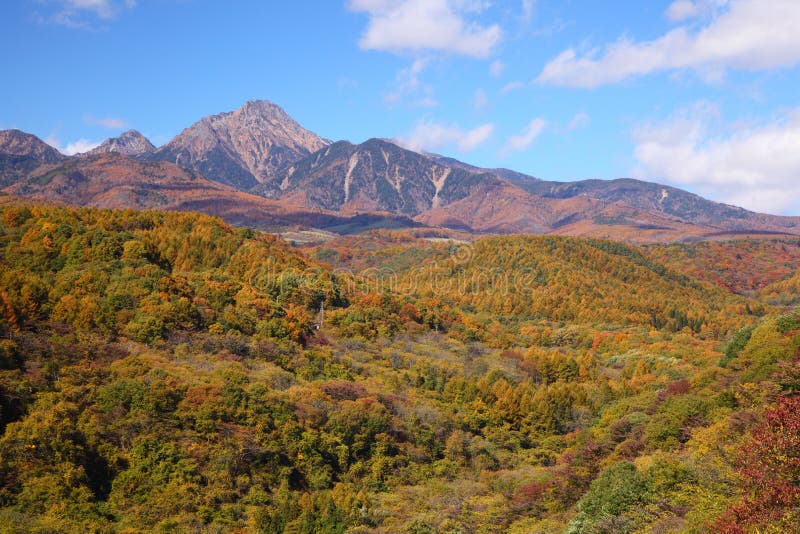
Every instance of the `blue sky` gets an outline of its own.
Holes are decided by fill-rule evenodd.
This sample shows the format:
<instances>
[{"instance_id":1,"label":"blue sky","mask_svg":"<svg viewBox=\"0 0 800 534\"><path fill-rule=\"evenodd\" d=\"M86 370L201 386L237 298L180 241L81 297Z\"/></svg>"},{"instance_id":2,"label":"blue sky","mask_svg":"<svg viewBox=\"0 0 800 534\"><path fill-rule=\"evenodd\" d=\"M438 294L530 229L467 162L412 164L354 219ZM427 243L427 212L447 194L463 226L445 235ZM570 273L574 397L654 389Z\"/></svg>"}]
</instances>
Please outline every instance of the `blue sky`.
<instances>
[{"instance_id":1,"label":"blue sky","mask_svg":"<svg viewBox=\"0 0 800 534\"><path fill-rule=\"evenodd\" d=\"M0 3L0 44L6 52L0 59L0 128L18 128L35 134L68 153L83 149L130 128L137 128L159 146L204 115L236 109L249 99L267 99L277 103L304 126L328 138L360 142L371 137L391 137L412 148L443 153L483 167L508 167L546 179L565 180L630 176L679 186L710 198L761 211L800 215L800 3L796 0L559 1L539 0L331 0L311 2L179 0L11 0Z\"/></svg>"}]
</instances>

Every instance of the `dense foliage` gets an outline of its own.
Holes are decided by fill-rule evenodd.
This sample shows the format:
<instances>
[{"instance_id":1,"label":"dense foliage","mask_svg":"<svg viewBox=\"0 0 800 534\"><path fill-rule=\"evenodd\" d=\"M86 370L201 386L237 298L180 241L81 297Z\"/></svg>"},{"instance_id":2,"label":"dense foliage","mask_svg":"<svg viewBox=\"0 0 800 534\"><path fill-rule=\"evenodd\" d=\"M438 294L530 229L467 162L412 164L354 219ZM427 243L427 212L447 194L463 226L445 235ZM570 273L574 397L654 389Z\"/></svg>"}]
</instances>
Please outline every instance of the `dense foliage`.
<instances>
[{"instance_id":1,"label":"dense foliage","mask_svg":"<svg viewBox=\"0 0 800 534\"><path fill-rule=\"evenodd\" d=\"M746 239L727 241L711 241L687 244L650 245L645 248L645 253L657 261L675 270L715 284L741 294L748 294L789 277L794 274L800 261L800 240L785 238L777 239Z\"/></svg>"},{"instance_id":2,"label":"dense foliage","mask_svg":"<svg viewBox=\"0 0 800 534\"><path fill-rule=\"evenodd\" d=\"M469 244L434 235L377 233L323 246L312 253L338 270L309 259L270 235L229 227L215 218L189 214L5 206L0 217L0 531L17 532L624 532L784 532L799 520L797 393L800 389L800 316L737 296L663 265L639 249L607 242L559 238L491 238ZM781 288L776 285L768 299L778 304ZM374 268L362 277L356 265ZM379 243L391 241L390 254Z\"/></svg>"}]
</instances>

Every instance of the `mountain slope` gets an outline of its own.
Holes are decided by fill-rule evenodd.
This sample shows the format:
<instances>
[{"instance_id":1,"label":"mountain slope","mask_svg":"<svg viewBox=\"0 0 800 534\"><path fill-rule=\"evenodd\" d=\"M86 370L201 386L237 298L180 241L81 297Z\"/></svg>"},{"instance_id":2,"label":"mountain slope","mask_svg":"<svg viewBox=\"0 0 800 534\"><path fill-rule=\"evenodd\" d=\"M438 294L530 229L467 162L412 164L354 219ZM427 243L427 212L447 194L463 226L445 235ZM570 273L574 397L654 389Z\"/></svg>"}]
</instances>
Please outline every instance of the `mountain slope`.
<instances>
[{"instance_id":1,"label":"mountain slope","mask_svg":"<svg viewBox=\"0 0 800 534\"><path fill-rule=\"evenodd\" d=\"M353 145L347 142L337 142L290 167L282 185L284 198L295 199L309 206L344 211L390 211L408 215L415 215L429 208L437 192L437 183L447 177L450 170L433 164L423 157L384 141L372 139L360 145Z\"/></svg>"},{"instance_id":2,"label":"mountain slope","mask_svg":"<svg viewBox=\"0 0 800 534\"><path fill-rule=\"evenodd\" d=\"M183 211L196 211L219 216L235 224L259 227L290 224L281 217L288 211L285 206L261 197L244 193L225 185L210 181L193 171L187 171L171 163L163 162L142 162L117 153L107 153L68 159L60 164L41 167L28 178L3 190L6 194L33 199L100 208L113 208L156 209Z\"/></svg>"},{"instance_id":3,"label":"mountain slope","mask_svg":"<svg viewBox=\"0 0 800 534\"><path fill-rule=\"evenodd\" d=\"M602 202L606 212L576 213L569 226L560 223L556 228L565 226L569 235L592 235L600 237L612 237L622 227L645 230L652 235L654 230L666 231L667 240L675 240L675 233L688 232L687 236L760 232L800 234L800 217L784 217L752 212L742 208L708 200L697 195L674 187L627 178L608 180L595 179L572 182L547 181L508 169L487 169L473 166L455 159L435 154L425 154L429 159L441 165L465 170L475 173L490 173L509 181L534 196L551 199L591 198Z\"/></svg>"},{"instance_id":4,"label":"mountain slope","mask_svg":"<svg viewBox=\"0 0 800 534\"><path fill-rule=\"evenodd\" d=\"M31 173L29 177L0 191L8 195L44 201L101 208L159 209L173 211L194 211L221 217L230 224L263 229L274 229L299 226L303 227L334 228L341 233L359 232L366 228L400 228L416 225L410 219L390 214L369 214L353 217L326 210L313 210L285 201L277 201L240 191L231 186L208 180L197 172L183 169L171 163L140 161L118 153L110 153L72 157L54 165L43 165Z\"/></svg>"},{"instance_id":5,"label":"mountain slope","mask_svg":"<svg viewBox=\"0 0 800 534\"><path fill-rule=\"evenodd\" d=\"M491 188L519 188L491 174L478 174L463 169L443 166L422 155L381 139L371 139L359 145L353 145L347 142L338 142L310 156L290 167L281 186L283 199L309 207L347 212L384 211L424 219L424 214L429 210L446 206L471 195L488 196Z\"/></svg>"},{"instance_id":6,"label":"mountain slope","mask_svg":"<svg viewBox=\"0 0 800 534\"><path fill-rule=\"evenodd\" d=\"M518 185L528 182L540 182L543 180L506 168L483 168L472 165L453 158L434 153L426 153L422 153L429 159L443 166L454 168L458 168L479 174L489 173L512 182Z\"/></svg>"},{"instance_id":7,"label":"mountain slope","mask_svg":"<svg viewBox=\"0 0 800 534\"><path fill-rule=\"evenodd\" d=\"M580 239L511 237L483 239L470 249L454 242L409 247L437 261L416 286L398 286L399 295L304 257L273 236L229 227L217 219L194 214L35 207L25 204L0 207L0 263L4 268L0 281L0 401L0 522L20 532L148 532L160 530L270 532L631 532L706 531L727 508L762 496L734 470L756 450L757 481L770 483L792 514L758 531L795 532L799 497L784 497L776 483L792 475L797 446L785 437L799 425L797 402L762 414L761 404L796 398L800 325L797 315L757 319L747 315L748 300L694 282L646 258L635 247ZM466 290L453 295L443 284L466 281ZM462 305L456 309L418 290ZM775 431L765 435L761 421L772 422ZM723 351L719 345L744 324ZM316 311L325 302L325 323Z\"/></svg>"},{"instance_id":8,"label":"mountain slope","mask_svg":"<svg viewBox=\"0 0 800 534\"><path fill-rule=\"evenodd\" d=\"M31 171L44 164L54 164L62 161L67 158L52 147L48 145L35 136L18 130L5 130L0 132L0 187L12 184L26 177Z\"/></svg>"},{"instance_id":9,"label":"mountain slope","mask_svg":"<svg viewBox=\"0 0 800 534\"><path fill-rule=\"evenodd\" d=\"M142 156L152 153L156 148L148 139L139 132L135 130L128 130L120 135L119 137L106 139L102 144L88 152L88 154L99 154L111 152L120 153L129 156Z\"/></svg>"},{"instance_id":10,"label":"mountain slope","mask_svg":"<svg viewBox=\"0 0 800 534\"><path fill-rule=\"evenodd\" d=\"M210 179L245 190L262 183L267 192L274 191L281 178L278 170L322 148L328 143L317 135L303 128L275 104L265 101L250 101L238 110L206 117L186 129L167 144L150 156L151 160L170 161L182 167L198 171Z\"/></svg>"},{"instance_id":11,"label":"mountain slope","mask_svg":"<svg viewBox=\"0 0 800 534\"><path fill-rule=\"evenodd\" d=\"M708 200L689 192L669 186L627 178L611 180L587 180L575 182L556 182L539 180L521 175L508 178L532 194L548 198L571 198L579 196L586 196L610 202L621 203L633 208L670 216L682 222L715 228L721 231L744 232L751 230L800 233L800 217L782 217L751 212L742 208Z\"/></svg>"},{"instance_id":12,"label":"mountain slope","mask_svg":"<svg viewBox=\"0 0 800 534\"><path fill-rule=\"evenodd\" d=\"M552 215L554 211L553 201L534 196L507 182L491 175L473 175L476 183L471 192L465 196L445 205L436 206L419 215L416 220L432 226L439 226L456 229L492 233L546 233L552 229Z\"/></svg>"}]
</instances>

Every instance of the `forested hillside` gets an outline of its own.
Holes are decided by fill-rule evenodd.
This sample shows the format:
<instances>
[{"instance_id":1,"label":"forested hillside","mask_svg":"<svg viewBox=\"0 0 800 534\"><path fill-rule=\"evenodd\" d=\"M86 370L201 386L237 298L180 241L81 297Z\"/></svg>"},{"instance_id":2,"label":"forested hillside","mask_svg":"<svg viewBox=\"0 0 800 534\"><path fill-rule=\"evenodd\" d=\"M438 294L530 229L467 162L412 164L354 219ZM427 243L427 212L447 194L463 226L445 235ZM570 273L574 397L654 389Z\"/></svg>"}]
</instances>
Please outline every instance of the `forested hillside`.
<instances>
[{"instance_id":1,"label":"forested hillside","mask_svg":"<svg viewBox=\"0 0 800 534\"><path fill-rule=\"evenodd\" d=\"M544 320L594 325L637 325L677 331L687 326L696 333L717 337L740 325L747 315L764 313L764 306L655 262L643 251L632 246L606 241L543 236L492 237L470 242L435 237L417 238L413 233L373 232L366 237L343 238L327 243L316 250L316 257L342 268L348 268L379 285L422 298L438 299L461 310L485 312L512 322Z\"/></svg>"},{"instance_id":2,"label":"forested hillside","mask_svg":"<svg viewBox=\"0 0 800 534\"><path fill-rule=\"evenodd\" d=\"M72 209L13 204L0 210L0 532L142 532L165 531L242 532L789 532L800 520L799 445L800 317L786 305L796 302L797 278L788 278L794 258L769 245L759 262L776 252L781 274L751 299L735 294L685 268L680 257L666 265L655 252L610 242L548 237L502 237L466 242L436 231L380 232L335 241L303 252L268 234L230 227L218 219L198 214Z\"/></svg>"},{"instance_id":3,"label":"forested hillside","mask_svg":"<svg viewBox=\"0 0 800 534\"><path fill-rule=\"evenodd\" d=\"M715 284L738 294L750 294L789 277L795 273L800 263L800 239L745 239L726 241L710 241L685 244L651 245L645 247L646 254L656 261L668 266L672 269Z\"/></svg>"}]
</instances>

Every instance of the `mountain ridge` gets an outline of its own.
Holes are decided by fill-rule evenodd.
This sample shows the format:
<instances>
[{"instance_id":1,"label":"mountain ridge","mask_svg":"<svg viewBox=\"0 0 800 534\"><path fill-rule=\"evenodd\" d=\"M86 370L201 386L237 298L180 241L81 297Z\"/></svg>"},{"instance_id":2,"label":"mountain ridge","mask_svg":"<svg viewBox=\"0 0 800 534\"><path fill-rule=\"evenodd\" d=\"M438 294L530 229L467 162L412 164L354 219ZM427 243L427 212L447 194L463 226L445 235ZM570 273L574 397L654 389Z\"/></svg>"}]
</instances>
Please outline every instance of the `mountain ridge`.
<instances>
[{"instance_id":1,"label":"mountain ridge","mask_svg":"<svg viewBox=\"0 0 800 534\"><path fill-rule=\"evenodd\" d=\"M201 118L158 149L135 129L108 140L86 154L67 157L36 137L18 130L0 131L0 189L7 194L98 206L116 197L112 207L168 207L164 209L197 209L245 226L347 227L350 232L382 225L439 226L477 233L520 233L574 235L636 242L687 241L743 235L775 234L800 235L800 218L761 214L709 200L674 187L627 178L565 182L548 181L509 169L485 169L442 155L409 150L388 139L373 138L359 144L344 141L330 142L300 125L277 105L265 100L252 100L235 110ZM195 186L186 189L190 176ZM113 186L125 192L114 195ZM105 153L116 157L97 158ZM162 176L157 184L152 177Z\"/></svg>"}]
</instances>

